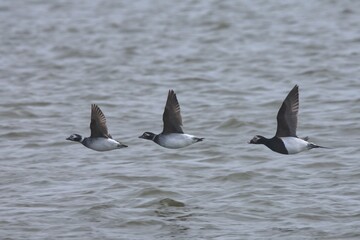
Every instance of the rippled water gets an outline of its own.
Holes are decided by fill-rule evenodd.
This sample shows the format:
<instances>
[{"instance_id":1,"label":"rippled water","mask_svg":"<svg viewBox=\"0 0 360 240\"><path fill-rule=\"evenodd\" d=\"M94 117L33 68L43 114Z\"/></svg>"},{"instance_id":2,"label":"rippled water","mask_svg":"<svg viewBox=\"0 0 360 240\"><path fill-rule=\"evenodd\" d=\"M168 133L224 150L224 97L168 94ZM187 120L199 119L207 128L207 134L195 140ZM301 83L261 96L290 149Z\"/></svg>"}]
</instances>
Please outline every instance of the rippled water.
<instances>
[{"instance_id":1,"label":"rippled water","mask_svg":"<svg viewBox=\"0 0 360 240\"><path fill-rule=\"evenodd\" d=\"M360 106L360 2L355 0L333 1L207 1L193 0L177 1L85 1L5 0L0 2L0 96L1 104L0 239L356 239L360 238L360 161L359 156ZM290 156L277 154L262 146L247 145L247 141L257 134L270 137L275 133L277 111L286 95L296 83L300 86L299 136L308 136L316 143L333 149L318 149ZM145 131L161 132L162 128L162 114L168 89L175 89L181 106L185 132L206 138L203 142L178 150L165 149L137 137ZM97 103L105 113L111 135L130 146L121 150L99 153L65 140L72 132L89 136L90 103Z\"/></svg>"}]
</instances>

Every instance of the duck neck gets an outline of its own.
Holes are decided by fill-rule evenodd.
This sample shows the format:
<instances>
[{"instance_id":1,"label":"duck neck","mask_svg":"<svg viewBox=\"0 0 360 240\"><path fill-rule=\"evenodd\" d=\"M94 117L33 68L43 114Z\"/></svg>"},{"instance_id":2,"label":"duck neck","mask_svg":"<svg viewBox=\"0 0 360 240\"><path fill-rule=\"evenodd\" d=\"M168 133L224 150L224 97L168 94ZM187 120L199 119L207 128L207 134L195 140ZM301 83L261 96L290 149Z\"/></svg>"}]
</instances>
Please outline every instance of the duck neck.
<instances>
[{"instance_id":1,"label":"duck neck","mask_svg":"<svg viewBox=\"0 0 360 240\"><path fill-rule=\"evenodd\" d=\"M159 142L159 134L154 134L154 137L153 135L152 141L157 142Z\"/></svg>"},{"instance_id":2,"label":"duck neck","mask_svg":"<svg viewBox=\"0 0 360 240\"><path fill-rule=\"evenodd\" d=\"M87 137L83 137L78 141L84 145L91 140L91 139Z\"/></svg>"},{"instance_id":3,"label":"duck neck","mask_svg":"<svg viewBox=\"0 0 360 240\"><path fill-rule=\"evenodd\" d=\"M278 152L284 154L288 154L287 150L286 149L283 141L278 137L274 136L274 137L270 139L264 138L264 142L263 144L267 146L270 149L276 152Z\"/></svg>"}]
</instances>

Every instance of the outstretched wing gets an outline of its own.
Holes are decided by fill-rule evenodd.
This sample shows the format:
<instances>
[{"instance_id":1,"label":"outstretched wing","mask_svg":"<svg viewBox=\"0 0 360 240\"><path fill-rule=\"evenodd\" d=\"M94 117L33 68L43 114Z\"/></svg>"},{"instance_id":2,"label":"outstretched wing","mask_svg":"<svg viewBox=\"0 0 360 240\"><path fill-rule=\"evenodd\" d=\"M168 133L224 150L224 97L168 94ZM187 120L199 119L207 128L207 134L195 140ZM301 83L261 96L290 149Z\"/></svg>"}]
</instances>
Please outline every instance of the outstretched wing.
<instances>
[{"instance_id":1,"label":"outstretched wing","mask_svg":"<svg viewBox=\"0 0 360 240\"><path fill-rule=\"evenodd\" d=\"M299 105L299 98L298 87L296 84L294 87L289 93L283 102L281 107L279 110L277 117L277 129L276 136L279 137L287 137L291 136L293 137L297 137L296 133Z\"/></svg>"},{"instance_id":2,"label":"outstretched wing","mask_svg":"<svg viewBox=\"0 0 360 240\"><path fill-rule=\"evenodd\" d=\"M180 111L180 106L177 99L175 92L173 90L169 90L168 95L168 96L163 115L163 124L164 124L162 133L184 133L182 129L182 119Z\"/></svg>"},{"instance_id":3,"label":"outstretched wing","mask_svg":"<svg viewBox=\"0 0 360 240\"><path fill-rule=\"evenodd\" d=\"M90 122L91 136L89 137L93 137L95 138L97 137L112 138L108 131L106 123L106 119L103 113L99 107L95 104L92 104L91 107L91 124Z\"/></svg>"}]
</instances>

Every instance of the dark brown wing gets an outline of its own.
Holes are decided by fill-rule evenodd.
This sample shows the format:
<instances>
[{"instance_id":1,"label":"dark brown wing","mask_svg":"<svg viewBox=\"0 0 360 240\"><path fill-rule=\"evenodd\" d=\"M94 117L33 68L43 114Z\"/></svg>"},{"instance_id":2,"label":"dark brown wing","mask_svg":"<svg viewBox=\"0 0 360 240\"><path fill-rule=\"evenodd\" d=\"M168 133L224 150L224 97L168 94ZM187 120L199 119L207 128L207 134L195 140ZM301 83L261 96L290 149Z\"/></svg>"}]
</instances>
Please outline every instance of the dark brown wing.
<instances>
[{"instance_id":1,"label":"dark brown wing","mask_svg":"<svg viewBox=\"0 0 360 240\"><path fill-rule=\"evenodd\" d=\"M286 137L291 136L296 137L297 121L299 106L299 98L298 87L296 84L295 86L289 93L283 102L281 107L279 110L277 117L277 129L276 136L279 137Z\"/></svg>"},{"instance_id":2,"label":"dark brown wing","mask_svg":"<svg viewBox=\"0 0 360 240\"><path fill-rule=\"evenodd\" d=\"M169 90L168 96L163 115L163 123L164 125L162 134L163 133L184 133L182 129L182 120L180 111L180 107L175 93L173 90Z\"/></svg>"},{"instance_id":3,"label":"dark brown wing","mask_svg":"<svg viewBox=\"0 0 360 240\"><path fill-rule=\"evenodd\" d=\"M111 136L108 132L108 130L106 124L106 119L103 113L99 107L95 104L92 104L91 107L91 124L90 122L91 136L89 137L98 137L111 138Z\"/></svg>"}]
</instances>

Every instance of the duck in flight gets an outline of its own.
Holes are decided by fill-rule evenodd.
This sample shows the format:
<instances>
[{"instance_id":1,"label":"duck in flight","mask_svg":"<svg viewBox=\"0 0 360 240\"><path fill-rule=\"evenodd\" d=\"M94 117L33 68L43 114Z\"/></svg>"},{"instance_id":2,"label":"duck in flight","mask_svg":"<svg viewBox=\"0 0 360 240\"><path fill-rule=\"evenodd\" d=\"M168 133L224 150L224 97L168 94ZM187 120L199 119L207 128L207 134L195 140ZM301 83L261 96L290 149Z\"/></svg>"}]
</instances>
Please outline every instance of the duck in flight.
<instances>
[{"instance_id":1,"label":"duck in flight","mask_svg":"<svg viewBox=\"0 0 360 240\"><path fill-rule=\"evenodd\" d=\"M166 148L175 149L182 148L192 144L203 140L203 138L199 138L192 135L186 134L183 132L182 125L182 119L180 111L180 106L177 99L175 92L169 89L168 96L163 115L163 131L159 134L155 134L151 132L145 132L139 137L144 139L151 140L161 146Z\"/></svg>"},{"instance_id":2,"label":"duck in flight","mask_svg":"<svg viewBox=\"0 0 360 240\"><path fill-rule=\"evenodd\" d=\"M65 139L68 140L78 142L83 144L84 146L96 151L108 151L123 148L127 146L113 139L111 135L108 133L108 129L106 124L106 120L105 116L101 110L96 104L91 104L91 120L90 127L91 133L90 137L85 137L85 138L78 134L73 134Z\"/></svg>"},{"instance_id":3,"label":"duck in flight","mask_svg":"<svg viewBox=\"0 0 360 240\"><path fill-rule=\"evenodd\" d=\"M307 141L308 139L307 137L303 139L297 137L296 131L297 127L299 104L299 98L298 87L299 86L295 85L283 102L281 107L278 112L277 119L277 129L276 133L274 137L269 139L264 137L260 135L257 135L248 143L253 144L264 144L273 151L283 154L295 154L301 152L305 150L309 150L313 148L326 148Z\"/></svg>"}]
</instances>

